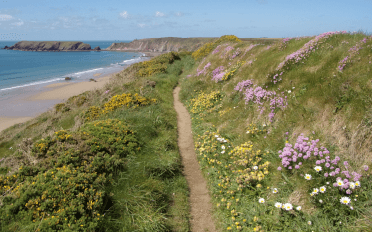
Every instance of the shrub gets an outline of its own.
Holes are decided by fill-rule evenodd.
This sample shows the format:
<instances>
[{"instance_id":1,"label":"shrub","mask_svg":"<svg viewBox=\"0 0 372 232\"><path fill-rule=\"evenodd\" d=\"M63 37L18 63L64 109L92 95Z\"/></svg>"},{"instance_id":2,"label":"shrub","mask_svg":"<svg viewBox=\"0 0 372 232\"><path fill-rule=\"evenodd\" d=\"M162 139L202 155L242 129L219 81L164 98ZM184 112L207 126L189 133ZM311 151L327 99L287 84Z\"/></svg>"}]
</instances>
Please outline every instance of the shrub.
<instances>
[{"instance_id":1,"label":"shrub","mask_svg":"<svg viewBox=\"0 0 372 232\"><path fill-rule=\"evenodd\" d=\"M13 176L0 176L0 194L4 196L0 210L0 228L5 228L9 231L18 228L17 223L21 223L32 231L49 231L53 230L80 231L97 231L103 217L102 213L108 200L108 196L103 187L111 182L113 177L124 165L123 157L134 153L139 147L134 132L130 130L128 126L118 120L105 120L85 124L80 131L70 135L64 130L56 132L54 136L39 140L33 145L32 155L37 156L48 154L49 158L42 161L36 166L20 168Z\"/></svg>"},{"instance_id":2,"label":"shrub","mask_svg":"<svg viewBox=\"0 0 372 232\"><path fill-rule=\"evenodd\" d=\"M235 36L233 35L225 35L214 41L209 43L204 44L203 46L196 51L192 53L192 57L196 60L206 56L212 52L220 43L227 42L241 42L241 40Z\"/></svg>"}]
</instances>

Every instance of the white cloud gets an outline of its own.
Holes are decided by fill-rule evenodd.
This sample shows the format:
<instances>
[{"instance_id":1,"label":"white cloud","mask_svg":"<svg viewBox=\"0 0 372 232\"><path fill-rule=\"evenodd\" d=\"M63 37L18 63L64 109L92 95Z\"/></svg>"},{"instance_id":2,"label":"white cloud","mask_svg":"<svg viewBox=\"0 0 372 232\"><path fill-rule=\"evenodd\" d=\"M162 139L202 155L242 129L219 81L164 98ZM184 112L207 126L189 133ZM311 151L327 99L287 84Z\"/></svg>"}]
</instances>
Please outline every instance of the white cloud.
<instances>
[{"instance_id":1,"label":"white cloud","mask_svg":"<svg viewBox=\"0 0 372 232\"><path fill-rule=\"evenodd\" d=\"M179 17L184 16L184 13L180 12L176 12L175 15L175 16Z\"/></svg>"},{"instance_id":2,"label":"white cloud","mask_svg":"<svg viewBox=\"0 0 372 232\"><path fill-rule=\"evenodd\" d=\"M12 19L14 18L10 15L2 14L0 14L0 21L7 21Z\"/></svg>"},{"instance_id":3,"label":"white cloud","mask_svg":"<svg viewBox=\"0 0 372 232\"><path fill-rule=\"evenodd\" d=\"M18 22L11 23L12 25L21 26L25 23L22 21Z\"/></svg>"},{"instance_id":4,"label":"white cloud","mask_svg":"<svg viewBox=\"0 0 372 232\"><path fill-rule=\"evenodd\" d=\"M166 15L163 13L158 11L155 13L155 17L163 17Z\"/></svg>"},{"instance_id":5,"label":"white cloud","mask_svg":"<svg viewBox=\"0 0 372 232\"><path fill-rule=\"evenodd\" d=\"M143 24L139 23L138 25L139 27L143 28L147 25L145 24Z\"/></svg>"},{"instance_id":6,"label":"white cloud","mask_svg":"<svg viewBox=\"0 0 372 232\"><path fill-rule=\"evenodd\" d=\"M125 18L123 19L128 19L129 17L129 15L127 11L124 11L120 13L120 17Z\"/></svg>"}]
</instances>

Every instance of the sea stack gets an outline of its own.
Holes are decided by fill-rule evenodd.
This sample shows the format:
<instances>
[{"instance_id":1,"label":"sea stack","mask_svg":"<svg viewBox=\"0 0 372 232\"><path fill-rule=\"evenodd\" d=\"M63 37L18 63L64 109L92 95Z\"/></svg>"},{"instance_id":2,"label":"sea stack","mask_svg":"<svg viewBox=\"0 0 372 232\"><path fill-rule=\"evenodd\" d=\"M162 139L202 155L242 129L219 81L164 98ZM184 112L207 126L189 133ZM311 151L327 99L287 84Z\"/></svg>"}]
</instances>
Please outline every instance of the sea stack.
<instances>
[{"instance_id":1,"label":"sea stack","mask_svg":"<svg viewBox=\"0 0 372 232\"><path fill-rule=\"evenodd\" d=\"M96 51L100 51L101 50L99 46L96 47L92 50Z\"/></svg>"}]
</instances>

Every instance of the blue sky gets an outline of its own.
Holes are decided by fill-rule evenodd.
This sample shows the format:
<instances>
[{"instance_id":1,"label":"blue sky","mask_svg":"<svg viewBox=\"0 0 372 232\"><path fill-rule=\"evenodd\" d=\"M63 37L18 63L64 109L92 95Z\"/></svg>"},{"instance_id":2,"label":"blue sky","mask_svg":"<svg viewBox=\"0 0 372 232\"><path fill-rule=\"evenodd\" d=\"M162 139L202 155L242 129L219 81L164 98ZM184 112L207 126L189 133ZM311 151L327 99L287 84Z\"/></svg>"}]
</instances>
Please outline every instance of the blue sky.
<instances>
[{"instance_id":1,"label":"blue sky","mask_svg":"<svg viewBox=\"0 0 372 232\"><path fill-rule=\"evenodd\" d=\"M145 38L171 37L219 37L223 35L232 34L242 38L254 38L263 37L276 38L317 35L323 32L345 30L350 32L361 30L368 33L372 33L372 0L236 0L232 1L208 0L188 0L184 1L170 0L105 0L0 0L0 40L129 40Z\"/></svg>"}]
</instances>

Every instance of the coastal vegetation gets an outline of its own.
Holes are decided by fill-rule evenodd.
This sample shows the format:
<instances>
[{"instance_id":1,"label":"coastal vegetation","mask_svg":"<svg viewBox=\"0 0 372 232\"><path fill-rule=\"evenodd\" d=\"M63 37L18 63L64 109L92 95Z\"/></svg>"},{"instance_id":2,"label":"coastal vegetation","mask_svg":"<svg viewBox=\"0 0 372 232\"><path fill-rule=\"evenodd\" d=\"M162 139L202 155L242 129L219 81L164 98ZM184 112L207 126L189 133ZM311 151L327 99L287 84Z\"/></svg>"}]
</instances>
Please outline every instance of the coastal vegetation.
<instances>
[{"instance_id":1,"label":"coastal vegetation","mask_svg":"<svg viewBox=\"0 0 372 232\"><path fill-rule=\"evenodd\" d=\"M371 161L372 122L371 101L372 37L363 33L349 33L344 31L324 33L314 37L286 38L273 43L269 41L227 41L220 44L207 44L191 54L197 61L191 72L180 81L182 101L187 105L192 116L193 132L198 160L209 185L217 224L221 231L368 231L371 226L371 201L372 193L370 165Z\"/></svg>"},{"instance_id":2,"label":"coastal vegetation","mask_svg":"<svg viewBox=\"0 0 372 232\"><path fill-rule=\"evenodd\" d=\"M54 110L45 113L23 124L15 125L0 133L0 227L2 231L189 231L190 209L188 201L188 187L183 174L177 142L177 118L173 106L172 90L176 85L182 86L180 96L191 115L195 149L200 166L207 181L213 205L213 213L219 231L367 231L371 226L372 195L371 162L372 121L371 100L372 37L363 33L344 32L323 33L317 36L271 40L249 40L227 35L206 43L194 52L171 52L131 66L119 73L102 89L83 93L55 106Z\"/></svg>"},{"instance_id":3,"label":"coastal vegetation","mask_svg":"<svg viewBox=\"0 0 372 232\"><path fill-rule=\"evenodd\" d=\"M65 102L56 105L53 111L49 111L30 121L7 129L1 133L0 222L1 231L53 231L57 230L72 231L189 231L189 220L188 189L185 179L181 173L181 165L177 142L176 114L173 109L172 90L177 84L180 74L194 62L190 55L173 53L157 57L151 64L155 66L161 64L167 68L150 77L141 77L135 73L152 66L132 66L115 76L103 89L87 92L70 98Z\"/></svg>"}]
</instances>

